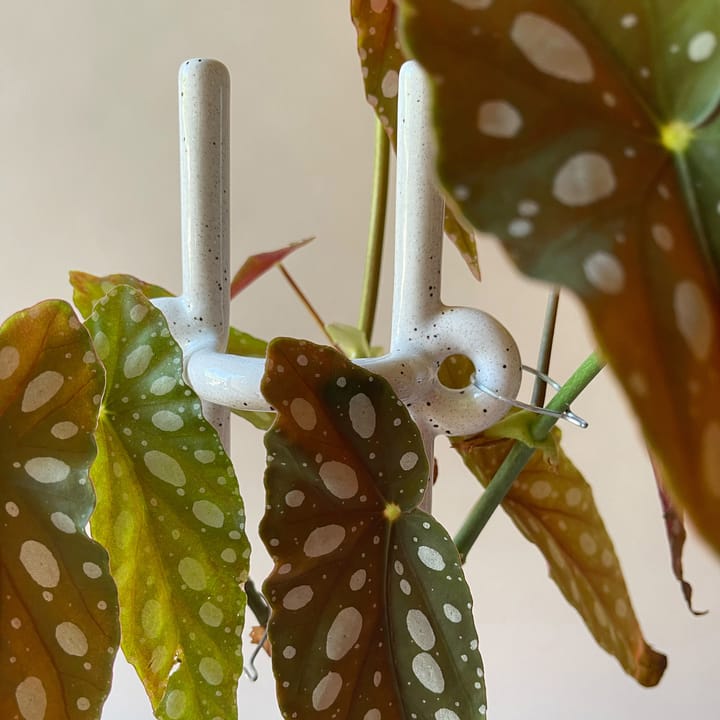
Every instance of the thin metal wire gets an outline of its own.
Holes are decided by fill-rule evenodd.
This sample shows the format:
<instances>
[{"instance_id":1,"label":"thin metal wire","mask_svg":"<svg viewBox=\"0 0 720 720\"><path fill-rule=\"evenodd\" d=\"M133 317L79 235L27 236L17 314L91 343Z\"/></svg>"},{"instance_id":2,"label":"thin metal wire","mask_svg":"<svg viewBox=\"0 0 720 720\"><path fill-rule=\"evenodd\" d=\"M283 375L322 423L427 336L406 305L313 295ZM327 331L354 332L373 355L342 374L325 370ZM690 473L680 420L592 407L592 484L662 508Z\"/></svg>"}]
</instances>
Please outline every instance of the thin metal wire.
<instances>
[{"instance_id":1,"label":"thin metal wire","mask_svg":"<svg viewBox=\"0 0 720 720\"><path fill-rule=\"evenodd\" d=\"M255 665L255 661L259 653L263 648L268 636L268 631L266 627L265 630L259 642L251 655L249 660L245 665L243 669L245 675L253 682L257 681L259 674Z\"/></svg>"},{"instance_id":2,"label":"thin metal wire","mask_svg":"<svg viewBox=\"0 0 720 720\"><path fill-rule=\"evenodd\" d=\"M246 583L246 589L248 592L249 604L258 621L264 626L264 631L256 647L243 668L243 672L252 682L256 682L259 677L258 671L255 665L255 661L259 653L263 648L268 637L269 605L261 592L257 590L252 580L248 579Z\"/></svg>"},{"instance_id":3,"label":"thin metal wire","mask_svg":"<svg viewBox=\"0 0 720 720\"><path fill-rule=\"evenodd\" d=\"M584 429L588 427L589 423L570 410L569 408L564 411L560 412L506 397L477 381L476 375L473 375L472 382L474 386L484 393L494 398L507 403L512 406L538 414L546 415L552 417L565 420L578 427ZM557 392L562 386L546 374L530 366L522 365L522 370L534 375L538 377L549 385Z\"/></svg>"}]
</instances>

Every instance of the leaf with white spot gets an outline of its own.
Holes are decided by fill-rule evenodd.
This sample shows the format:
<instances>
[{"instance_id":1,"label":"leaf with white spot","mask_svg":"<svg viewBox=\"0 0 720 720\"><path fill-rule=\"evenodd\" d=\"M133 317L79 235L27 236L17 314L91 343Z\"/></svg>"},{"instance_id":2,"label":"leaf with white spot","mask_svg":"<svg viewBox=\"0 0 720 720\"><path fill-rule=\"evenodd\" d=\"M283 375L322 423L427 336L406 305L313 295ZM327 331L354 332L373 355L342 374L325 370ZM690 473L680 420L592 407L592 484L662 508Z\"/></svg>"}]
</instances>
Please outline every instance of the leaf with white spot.
<instances>
[{"instance_id":1,"label":"leaf with white spot","mask_svg":"<svg viewBox=\"0 0 720 720\"><path fill-rule=\"evenodd\" d=\"M367 98L394 144L397 126L397 105L399 70L405 58L397 36L397 8L394 0L352 0L351 5L352 19L357 32L357 44Z\"/></svg>"},{"instance_id":2,"label":"leaf with white spot","mask_svg":"<svg viewBox=\"0 0 720 720\"><path fill-rule=\"evenodd\" d=\"M496 234L524 273L574 290L585 304L601 345L642 422L648 444L665 471L672 494L715 548L720 550L720 332L720 293L717 286L720 255L720 113L720 12L717 3L692 0L625 0L621 3L580 0L457 2L450 0L402 0L401 24L407 48L429 72L434 94L434 117L438 134L438 176L472 226Z\"/></svg>"},{"instance_id":3,"label":"leaf with white spot","mask_svg":"<svg viewBox=\"0 0 720 720\"><path fill-rule=\"evenodd\" d=\"M182 353L171 337L164 317L140 292L125 286L112 289L106 299L97 304L87 324L107 370L107 389L102 401L97 437L98 457L91 472L98 496L98 506L92 520L93 533L108 549L112 571L118 585L123 651L138 672L158 717L170 720L210 720L215 717L236 717L236 686L242 666L240 641L245 605L242 584L247 576L249 548L244 532L244 513L235 473L214 429L202 416L200 400L182 380ZM131 312L141 306L145 313Z\"/></svg>"},{"instance_id":4,"label":"leaf with white spot","mask_svg":"<svg viewBox=\"0 0 720 720\"><path fill-rule=\"evenodd\" d=\"M85 319L90 315L96 302L102 298L115 287L122 285L127 285L134 288L150 299L165 297L171 297L172 293L157 285L143 281L131 275L125 274L113 274L105 276L97 276L79 271L71 271L69 274L70 282L73 288L73 302Z\"/></svg>"},{"instance_id":5,"label":"leaf with white spot","mask_svg":"<svg viewBox=\"0 0 720 720\"><path fill-rule=\"evenodd\" d=\"M396 141L398 80L401 65L406 59L399 42L397 31L397 8L395 0L351 0L351 14L357 33L357 44L367 100L372 107L394 146ZM466 228L465 223L455 216L452 211L446 209L444 230L446 235L458 249L474 277L480 281L480 271L476 243L472 228Z\"/></svg>"},{"instance_id":6,"label":"leaf with white spot","mask_svg":"<svg viewBox=\"0 0 720 720\"><path fill-rule=\"evenodd\" d=\"M126 285L140 291L147 299L153 299L173 296L173 294L161 287L141 280L133 276L124 274L115 274L101 277L73 270L70 274L70 280L73 287L73 301L84 317L88 317L92 311L94 304L103 298L111 289L120 285ZM230 354L253 357L264 357L267 345L265 341L230 326L226 352ZM274 418L274 413L234 410L233 413L253 424L256 428L265 430L270 427ZM144 312L144 306L139 306L135 313Z\"/></svg>"},{"instance_id":7,"label":"leaf with white spot","mask_svg":"<svg viewBox=\"0 0 720 720\"><path fill-rule=\"evenodd\" d=\"M531 276L571 288L584 302L603 348L642 423L651 450L665 469L671 491L709 541L720 550L720 373L720 294L717 287L720 256L720 112L720 18L716 3L681 0L599 2L595 0L464 2L445 0L403 0L404 40L432 77L439 145L438 175L471 225L498 235L519 267Z\"/></svg>"},{"instance_id":8,"label":"leaf with white spot","mask_svg":"<svg viewBox=\"0 0 720 720\"><path fill-rule=\"evenodd\" d=\"M97 719L110 689L113 662L119 643L117 591L109 572L107 553L86 535L85 527L96 500L87 475L96 453L93 437L104 380L103 366L97 362L89 335L66 302L46 301L13 316L0 329L0 717L10 720L66 720Z\"/></svg>"},{"instance_id":9,"label":"leaf with white spot","mask_svg":"<svg viewBox=\"0 0 720 720\"><path fill-rule=\"evenodd\" d=\"M85 319L91 314L94 304L101 299L112 289L121 285L126 285L140 291L148 299L154 299L168 297L173 297L173 294L160 286L145 282L131 275L121 274L115 274L102 277L73 270L70 274L70 279L73 286L73 301ZM230 326L227 353L251 357L264 357L267 346L267 342ZM258 415L268 415L268 413L258 413ZM138 309L136 313L143 312Z\"/></svg>"},{"instance_id":10,"label":"leaf with white spot","mask_svg":"<svg viewBox=\"0 0 720 720\"><path fill-rule=\"evenodd\" d=\"M645 641L635 615L615 550L594 502L591 488L560 447L560 433L555 429L549 439L554 447L536 450L503 501L502 506L525 537L536 545L547 561L550 575L568 601L578 612L600 646L617 658L624 670L644 686L652 686L658 683L666 667L666 657L652 649ZM513 445L514 440L480 435L453 439L453 444L472 473L486 487Z\"/></svg>"},{"instance_id":11,"label":"leaf with white spot","mask_svg":"<svg viewBox=\"0 0 720 720\"><path fill-rule=\"evenodd\" d=\"M285 717L347 720L402 720L413 717L450 720L484 717L486 700L482 665L472 614L472 599L461 569L459 554L444 529L430 516L418 509L428 483L428 467L420 434L407 411L383 378L361 369L333 349L282 338L270 343L263 391L268 401L279 410L276 422L265 438L269 464L266 472L267 510L259 531L276 564L264 588L272 610L269 629L279 702Z\"/></svg>"}]
</instances>

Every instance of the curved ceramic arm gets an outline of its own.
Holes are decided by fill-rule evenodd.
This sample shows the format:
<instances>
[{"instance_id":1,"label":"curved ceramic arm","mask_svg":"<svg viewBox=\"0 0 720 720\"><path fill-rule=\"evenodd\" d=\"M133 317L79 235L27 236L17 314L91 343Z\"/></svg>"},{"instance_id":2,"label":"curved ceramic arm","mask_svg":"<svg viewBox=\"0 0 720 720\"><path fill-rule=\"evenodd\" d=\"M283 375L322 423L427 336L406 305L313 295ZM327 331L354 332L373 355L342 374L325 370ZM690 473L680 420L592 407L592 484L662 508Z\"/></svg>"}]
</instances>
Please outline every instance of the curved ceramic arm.
<instances>
[{"instance_id":1,"label":"curved ceramic arm","mask_svg":"<svg viewBox=\"0 0 720 720\"><path fill-rule=\"evenodd\" d=\"M474 364L479 384L506 398L515 398L520 385L521 365L516 345L507 330L491 316L474 309L444 306L440 298L444 202L435 187L429 82L417 63L405 63L400 74L398 126L396 252L392 332L389 352L381 358L360 360L356 363L386 377L422 432L428 458L432 461L434 436L441 434L460 435L480 432L502 418L510 407L506 400L496 398L472 385L458 390L442 386L436 373L448 355L465 354ZM228 112L229 80L226 68L214 60L192 60L182 65L180 73L180 109L183 221L183 296L156 302L165 313L174 336L184 348L187 379L206 404L206 411L217 425L227 429L227 407L252 410L271 410L259 391L265 363L262 359L225 355L229 308L228 209Z\"/></svg>"}]
</instances>

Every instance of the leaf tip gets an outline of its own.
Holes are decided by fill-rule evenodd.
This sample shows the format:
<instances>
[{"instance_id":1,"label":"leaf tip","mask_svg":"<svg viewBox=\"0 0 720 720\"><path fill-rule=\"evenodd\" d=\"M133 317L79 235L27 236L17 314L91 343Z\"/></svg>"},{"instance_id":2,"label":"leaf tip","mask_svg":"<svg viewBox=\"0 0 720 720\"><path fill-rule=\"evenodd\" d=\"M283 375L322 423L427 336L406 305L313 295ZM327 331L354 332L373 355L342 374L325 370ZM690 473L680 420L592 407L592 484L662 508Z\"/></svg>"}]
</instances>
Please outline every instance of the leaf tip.
<instances>
[{"instance_id":1,"label":"leaf tip","mask_svg":"<svg viewBox=\"0 0 720 720\"><path fill-rule=\"evenodd\" d=\"M662 678L667 667L667 657L663 654L655 650L645 643L642 643L637 661L636 671L634 675L639 684L645 687L653 687L657 685Z\"/></svg>"}]
</instances>

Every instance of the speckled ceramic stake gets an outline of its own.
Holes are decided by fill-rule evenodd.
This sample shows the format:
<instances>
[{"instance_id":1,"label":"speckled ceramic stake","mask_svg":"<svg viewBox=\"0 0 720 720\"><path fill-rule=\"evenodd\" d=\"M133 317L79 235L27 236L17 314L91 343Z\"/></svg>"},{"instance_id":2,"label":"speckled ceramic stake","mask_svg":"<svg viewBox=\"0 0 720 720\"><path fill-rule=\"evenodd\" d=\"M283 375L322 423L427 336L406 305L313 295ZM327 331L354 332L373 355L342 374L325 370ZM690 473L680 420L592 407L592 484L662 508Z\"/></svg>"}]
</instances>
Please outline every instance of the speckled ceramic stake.
<instances>
[{"instance_id":1,"label":"speckled ceramic stake","mask_svg":"<svg viewBox=\"0 0 720 720\"><path fill-rule=\"evenodd\" d=\"M395 285L390 350L384 357L358 360L358 364L386 377L406 405L422 433L428 458L432 461L434 437L440 434L455 435L479 432L501 419L510 407L507 402L492 397L471 385L457 390L441 385L436 373L447 356L461 353L473 361L480 384L507 398L515 398L520 385L521 367L518 351L512 337L495 319L478 310L443 305L440 299L442 244L443 202L435 187L428 83L418 64L407 63L400 74L399 105ZM227 412L218 406L256 410L270 410L259 389L265 361L223 354L227 336L229 259L228 254L227 118L229 83L226 69L217 61L193 60L183 65L180 72L181 140L183 220L184 290L181 298L158 301L185 353L187 379L204 401L213 423L227 427Z\"/></svg>"},{"instance_id":2,"label":"speckled ceramic stake","mask_svg":"<svg viewBox=\"0 0 720 720\"><path fill-rule=\"evenodd\" d=\"M434 154L430 110L430 89L426 78L418 63L410 62L404 65L400 74L398 118L395 278L391 350L389 355L369 365L389 378L423 433L426 449L431 460L433 438L439 434L456 435L480 432L502 418L509 409L508 403L491 397L471 385L460 389L447 388L436 377L441 364L450 355L463 354L473 362L479 382L504 397L515 398L520 385L521 365L516 345L509 333L492 317L478 310L443 305L440 298L444 204L436 189L434 173Z\"/></svg>"},{"instance_id":3,"label":"speckled ceramic stake","mask_svg":"<svg viewBox=\"0 0 720 720\"><path fill-rule=\"evenodd\" d=\"M185 62L179 69L179 109L183 265L183 292L180 297L157 300L156 304L165 314L174 337L182 347L189 381L193 384L191 366L200 356L226 349L229 325L229 178L228 147L230 78L226 67L218 61L206 59L193 59ZM224 403L211 403L203 394L205 415L220 432L224 445L228 446L229 412Z\"/></svg>"}]
</instances>

